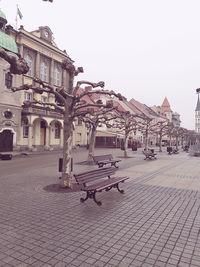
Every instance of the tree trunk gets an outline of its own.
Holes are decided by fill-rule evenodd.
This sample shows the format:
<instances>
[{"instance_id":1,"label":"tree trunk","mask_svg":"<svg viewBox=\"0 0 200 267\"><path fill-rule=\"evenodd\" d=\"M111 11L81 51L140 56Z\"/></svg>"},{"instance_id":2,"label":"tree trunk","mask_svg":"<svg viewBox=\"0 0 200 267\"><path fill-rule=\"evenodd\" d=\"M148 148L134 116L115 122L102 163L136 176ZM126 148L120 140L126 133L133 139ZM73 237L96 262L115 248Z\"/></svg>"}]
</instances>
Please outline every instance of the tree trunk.
<instances>
[{"instance_id":1,"label":"tree trunk","mask_svg":"<svg viewBox=\"0 0 200 267\"><path fill-rule=\"evenodd\" d=\"M64 117L64 130L63 139L64 137L63 146L63 156L62 173L60 185L62 187L67 187L71 188L72 186L72 176L71 172L72 168L72 143L73 127L72 120L71 122L69 114L67 111Z\"/></svg>"},{"instance_id":2,"label":"tree trunk","mask_svg":"<svg viewBox=\"0 0 200 267\"><path fill-rule=\"evenodd\" d=\"M171 143L172 139L171 141L172 137L170 134L170 141L169 145L171 148Z\"/></svg>"},{"instance_id":3,"label":"tree trunk","mask_svg":"<svg viewBox=\"0 0 200 267\"><path fill-rule=\"evenodd\" d=\"M88 157L88 161L93 161L94 151L95 142L96 132L97 126L92 126L90 138L89 143Z\"/></svg>"},{"instance_id":4,"label":"tree trunk","mask_svg":"<svg viewBox=\"0 0 200 267\"><path fill-rule=\"evenodd\" d=\"M178 136L176 136L176 148L178 151Z\"/></svg>"},{"instance_id":5,"label":"tree trunk","mask_svg":"<svg viewBox=\"0 0 200 267\"><path fill-rule=\"evenodd\" d=\"M159 152L162 152L162 133L160 133L159 136Z\"/></svg>"},{"instance_id":6,"label":"tree trunk","mask_svg":"<svg viewBox=\"0 0 200 267\"><path fill-rule=\"evenodd\" d=\"M145 135L145 150L148 150L148 130L146 130Z\"/></svg>"},{"instance_id":7,"label":"tree trunk","mask_svg":"<svg viewBox=\"0 0 200 267\"><path fill-rule=\"evenodd\" d=\"M127 150L128 146L128 134L125 133L124 144L124 157L127 158L128 156Z\"/></svg>"}]
</instances>

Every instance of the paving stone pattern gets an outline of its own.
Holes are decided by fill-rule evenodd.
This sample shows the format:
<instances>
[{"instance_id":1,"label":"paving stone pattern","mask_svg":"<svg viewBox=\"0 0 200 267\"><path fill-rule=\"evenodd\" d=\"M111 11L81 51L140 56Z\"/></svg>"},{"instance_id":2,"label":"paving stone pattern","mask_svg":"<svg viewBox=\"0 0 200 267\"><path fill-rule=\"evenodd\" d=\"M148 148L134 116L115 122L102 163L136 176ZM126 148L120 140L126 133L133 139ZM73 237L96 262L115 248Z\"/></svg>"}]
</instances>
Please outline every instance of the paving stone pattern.
<instances>
[{"instance_id":1,"label":"paving stone pattern","mask_svg":"<svg viewBox=\"0 0 200 267\"><path fill-rule=\"evenodd\" d=\"M134 168L138 169L141 164L143 172L119 186L125 190L125 194L121 194L115 189L97 194L97 199L102 201L102 207L98 206L90 199L84 203L79 202L80 197L84 196L84 192L74 192L61 194L43 191L43 187L55 180L44 175L43 179L36 175L30 174L28 178L17 173L0 178L0 266L12 266L16 267L35 266L55 267L70 266L94 266L98 267L105 266L121 266L146 267L155 266L160 267L165 266L169 267L174 266L184 267L191 266L200 266L200 190L191 190L180 188L176 182L176 187L162 186L157 182L156 177L167 179L175 174L176 178L182 180L182 176L178 177L178 170L195 163L199 164L200 158L189 158L182 154L176 155L177 165L171 157L161 156L159 165L159 155L157 161L144 162L142 156L138 155L136 164L125 162L122 166L119 174L134 173ZM200 180L200 173L195 170L193 174L191 170L189 179ZM44 173L38 170L41 177ZM151 172L147 171L149 165ZM7 163L0 162L2 165Z\"/></svg>"}]
</instances>

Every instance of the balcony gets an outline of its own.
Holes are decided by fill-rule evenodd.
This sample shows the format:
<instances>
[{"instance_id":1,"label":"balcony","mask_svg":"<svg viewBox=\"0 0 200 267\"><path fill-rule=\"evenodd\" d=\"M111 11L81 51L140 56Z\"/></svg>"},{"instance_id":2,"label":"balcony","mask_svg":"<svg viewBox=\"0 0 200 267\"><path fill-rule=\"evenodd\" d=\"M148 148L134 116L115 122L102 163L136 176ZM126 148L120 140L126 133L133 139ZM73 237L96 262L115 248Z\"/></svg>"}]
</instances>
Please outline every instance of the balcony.
<instances>
[{"instance_id":1,"label":"balcony","mask_svg":"<svg viewBox=\"0 0 200 267\"><path fill-rule=\"evenodd\" d=\"M22 113L25 115L37 115L41 117L41 115L47 117L51 117L59 119L63 119L63 115L59 113L56 112L56 111L46 108L46 109L42 107L36 106L32 106L34 107L23 107Z\"/></svg>"}]
</instances>

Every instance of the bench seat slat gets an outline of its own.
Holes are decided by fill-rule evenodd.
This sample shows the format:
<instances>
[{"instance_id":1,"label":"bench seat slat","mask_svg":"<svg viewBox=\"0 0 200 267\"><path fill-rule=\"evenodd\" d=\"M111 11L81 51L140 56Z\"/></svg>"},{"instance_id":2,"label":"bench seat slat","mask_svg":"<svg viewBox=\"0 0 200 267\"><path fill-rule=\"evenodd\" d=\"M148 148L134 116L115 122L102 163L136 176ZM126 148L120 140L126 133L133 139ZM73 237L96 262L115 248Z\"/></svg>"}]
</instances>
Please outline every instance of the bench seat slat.
<instances>
[{"instance_id":1,"label":"bench seat slat","mask_svg":"<svg viewBox=\"0 0 200 267\"><path fill-rule=\"evenodd\" d=\"M109 187L110 186L112 186L128 179L128 177L115 177L105 180L102 181L93 185L90 185L83 188L82 191L95 190L97 192Z\"/></svg>"},{"instance_id":2,"label":"bench seat slat","mask_svg":"<svg viewBox=\"0 0 200 267\"><path fill-rule=\"evenodd\" d=\"M112 160L113 158L114 157L110 154L107 154L105 155L93 156L94 161L96 162L97 160L97 162L103 160Z\"/></svg>"},{"instance_id":3,"label":"bench seat slat","mask_svg":"<svg viewBox=\"0 0 200 267\"><path fill-rule=\"evenodd\" d=\"M120 162L122 160L102 160L97 162L99 163L97 164L104 163L111 163Z\"/></svg>"},{"instance_id":4,"label":"bench seat slat","mask_svg":"<svg viewBox=\"0 0 200 267\"><path fill-rule=\"evenodd\" d=\"M107 177L115 174L115 172L114 168L110 167L106 167L108 168L103 168L87 172L86 172L79 174L74 174L74 176L77 182L80 184L91 182L97 180L99 180L101 178Z\"/></svg>"}]
</instances>

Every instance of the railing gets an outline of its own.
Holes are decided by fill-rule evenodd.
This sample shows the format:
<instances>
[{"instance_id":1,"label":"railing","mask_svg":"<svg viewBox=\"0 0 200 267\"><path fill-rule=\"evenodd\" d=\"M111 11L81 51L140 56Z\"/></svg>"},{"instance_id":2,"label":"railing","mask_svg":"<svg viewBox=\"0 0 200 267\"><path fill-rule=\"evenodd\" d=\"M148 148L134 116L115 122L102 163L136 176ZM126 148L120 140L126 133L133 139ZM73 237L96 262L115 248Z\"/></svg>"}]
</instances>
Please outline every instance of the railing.
<instances>
[{"instance_id":1,"label":"railing","mask_svg":"<svg viewBox=\"0 0 200 267\"><path fill-rule=\"evenodd\" d=\"M54 117L61 119L63 119L63 115L52 110L42 109L43 108L29 107L23 107L23 112L26 113L33 113L37 115L41 115Z\"/></svg>"}]
</instances>

